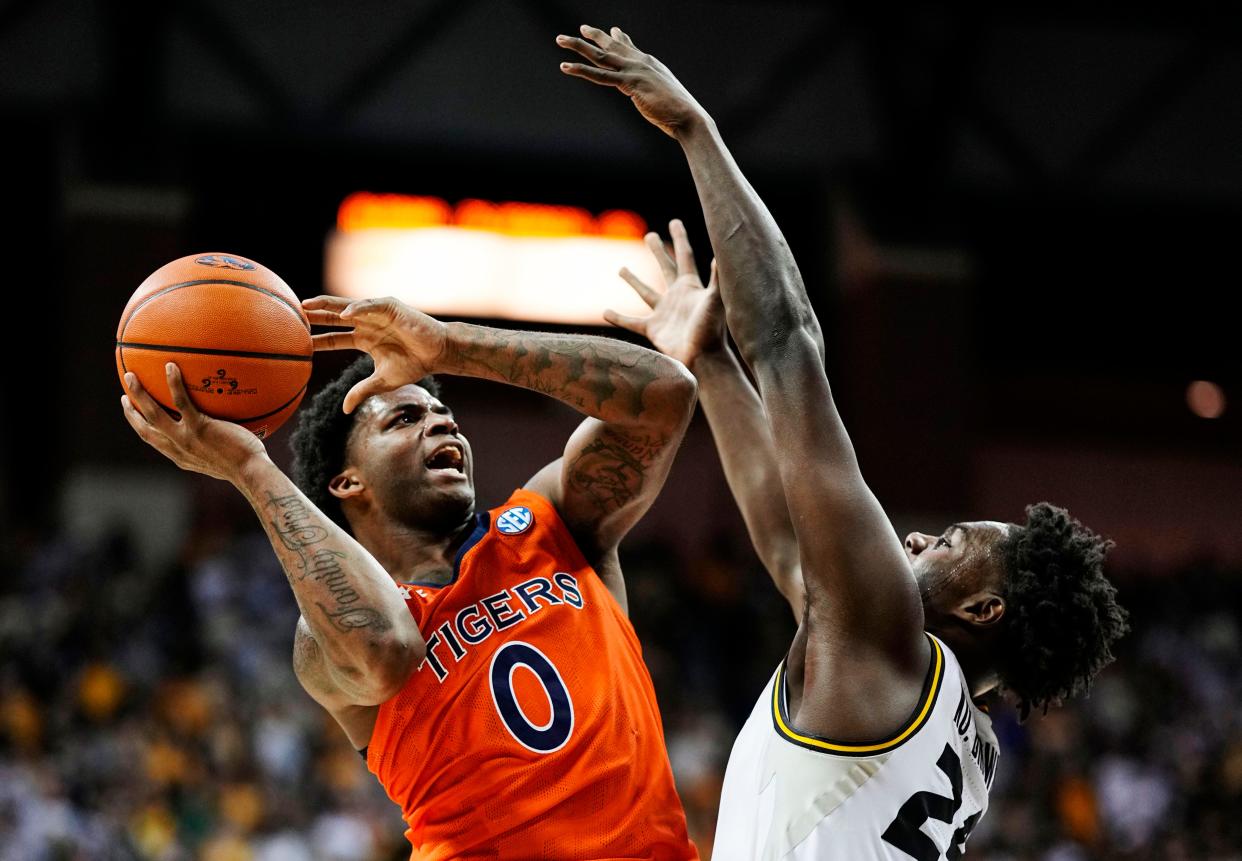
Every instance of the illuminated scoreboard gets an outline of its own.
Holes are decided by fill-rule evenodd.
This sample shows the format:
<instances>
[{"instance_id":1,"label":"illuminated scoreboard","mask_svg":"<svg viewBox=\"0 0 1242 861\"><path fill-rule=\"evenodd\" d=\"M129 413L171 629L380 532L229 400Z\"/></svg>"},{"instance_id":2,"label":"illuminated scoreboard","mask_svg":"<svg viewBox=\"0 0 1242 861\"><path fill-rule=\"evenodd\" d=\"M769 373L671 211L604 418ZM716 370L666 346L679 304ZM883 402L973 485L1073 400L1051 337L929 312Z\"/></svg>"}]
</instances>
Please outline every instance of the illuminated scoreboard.
<instances>
[{"instance_id":1,"label":"illuminated scoreboard","mask_svg":"<svg viewBox=\"0 0 1242 861\"><path fill-rule=\"evenodd\" d=\"M601 325L605 307L629 314L646 314L646 306L616 273L625 266L649 284L663 285L658 267L642 240L647 225L634 212L614 210L595 215L578 207L466 200L453 204L441 198L359 192L346 198L339 208L336 230L329 236L326 252L326 285L329 292L354 299L391 295L429 314Z\"/></svg>"}]
</instances>

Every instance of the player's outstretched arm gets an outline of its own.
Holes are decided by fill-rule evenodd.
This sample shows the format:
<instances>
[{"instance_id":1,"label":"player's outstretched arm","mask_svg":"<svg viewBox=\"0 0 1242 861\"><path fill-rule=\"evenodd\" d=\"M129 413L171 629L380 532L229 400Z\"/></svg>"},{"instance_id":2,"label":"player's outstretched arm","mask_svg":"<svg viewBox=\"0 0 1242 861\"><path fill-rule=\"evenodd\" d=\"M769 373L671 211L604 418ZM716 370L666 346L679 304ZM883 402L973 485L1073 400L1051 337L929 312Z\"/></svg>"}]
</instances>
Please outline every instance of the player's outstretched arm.
<instances>
[{"instance_id":1,"label":"player's outstretched arm","mask_svg":"<svg viewBox=\"0 0 1242 861\"><path fill-rule=\"evenodd\" d=\"M425 643L391 578L353 538L320 512L271 461L262 443L246 428L202 415L190 401L177 366L169 362L166 375L180 419L174 419L155 402L134 375L126 374L127 395L121 398L125 417L140 438L184 469L231 482L249 500L269 538L302 612L298 633L298 674L312 695L331 710L379 704L393 696L424 657Z\"/></svg>"},{"instance_id":2,"label":"player's outstretched arm","mask_svg":"<svg viewBox=\"0 0 1242 861\"><path fill-rule=\"evenodd\" d=\"M851 442L835 406L825 374L821 331L788 245L765 205L740 171L710 117L662 62L638 49L623 31L582 27L583 38L560 36L557 42L590 62L561 64L565 73L618 89L630 98L643 116L682 144L698 191L720 274L720 288L730 330L756 378L774 438L783 485L799 544L813 636L808 640L808 672L819 658L841 665L843 658L862 668L858 673L880 684L891 678L899 689L925 670L929 649L922 635L922 606L903 549L883 510L863 480ZM852 727L867 721L845 721Z\"/></svg>"},{"instance_id":3,"label":"player's outstretched arm","mask_svg":"<svg viewBox=\"0 0 1242 861\"><path fill-rule=\"evenodd\" d=\"M581 27L582 38L560 35L556 42L591 62L562 62L563 73L616 89L628 96L643 117L683 145L697 187L717 264L730 330L747 363L768 342L779 347L787 333L798 327L806 329L822 350L822 336L802 284L801 275L782 234L761 199L743 175L719 136L712 118L659 59L638 49L628 35L615 26L610 33L590 26Z\"/></svg>"},{"instance_id":4,"label":"player's outstretched arm","mask_svg":"<svg viewBox=\"0 0 1242 861\"><path fill-rule=\"evenodd\" d=\"M471 376L538 391L562 401L588 417L572 435L561 458L538 473L526 486L550 498L592 562L612 561L617 544L653 502L663 483L694 409L697 384L682 364L651 350L610 338L497 329L464 323L442 323L391 298L355 301L322 295L302 303L312 324L354 326L352 331L314 335L316 349L364 349L375 358L376 372L348 393L343 404L347 412L371 394L392 389L430 373ZM624 607L624 592L615 563L600 573Z\"/></svg>"},{"instance_id":5,"label":"player's outstretched arm","mask_svg":"<svg viewBox=\"0 0 1242 861\"><path fill-rule=\"evenodd\" d=\"M778 589L787 600L797 621L803 617L804 593L797 542L782 489L773 440L760 399L728 345L714 260L708 286L702 283L684 225L676 219L669 226L674 252L671 257L657 234L649 233L645 240L661 268L665 285L663 292L646 284L625 268L620 274L653 310L648 317L632 317L609 310L604 315L612 323L648 338L657 349L687 366L699 381L699 399L711 428L729 487L741 510L754 548Z\"/></svg>"}]
</instances>

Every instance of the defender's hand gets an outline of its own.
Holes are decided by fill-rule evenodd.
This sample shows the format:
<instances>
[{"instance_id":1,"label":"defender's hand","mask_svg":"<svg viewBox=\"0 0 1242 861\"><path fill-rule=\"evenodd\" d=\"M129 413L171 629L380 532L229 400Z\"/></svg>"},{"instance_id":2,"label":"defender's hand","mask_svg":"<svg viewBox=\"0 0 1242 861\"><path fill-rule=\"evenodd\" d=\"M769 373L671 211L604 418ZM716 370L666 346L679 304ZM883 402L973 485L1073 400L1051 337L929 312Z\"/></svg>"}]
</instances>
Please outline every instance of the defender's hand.
<instances>
[{"instance_id":1,"label":"defender's hand","mask_svg":"<svg viewBox=\"0 0 1242 861\"><path fill-rule=\"evenodd\" d=\"M673 240L674 257L670 257L658 235L650 232L646 237L647 245L659 263L664 277L665 289L662 293L643 282L626 268L619 273L654 311L645 318L622 315L610 309L604 312L605 320L648 338L656 349L692 369L694 361L702 355L722 349L725 344L725 321L723 305L717 287L715 261L706 289L702 284L685 228L680 220L670 221L670 234Z\"/></svg>"},{"instance_id":2,"label":"defender's hand","mask_svg":"<svg viewBox=\"0 0 1242 861\"><path fill-rule=\"evenodd\" d=\"M149 395L133 372L125 374L125 382L128 393L121 400L126 419L141 439L166 456L182 469L200 473L231 482L238 480L242 468L254 457L267 457L266 449L254 433L237 424L212 418L201 413L192 403L187 392L178 366L170 361L165 368L174 408L180 413L180 419L175 419Z\"/></svg>"},{"instance_id":3,"label":"defender's hand","mask_svg":"<svg viewBox=\"0 0 1242 861\"><path fill-rule=\"evenodd\" d=\"M338 297L324 295L305 300L302 304L311 323L319 325L354 326L350 331L322 333L313 335L314 350L358 349L369 353L376 364L374 373L354 386L347 394L343 403L343 412L350 413L370 396L413 383L434 372L436 363L445 351L446 325L390 297L355 301Z\"/></svg>"},{"instance_id":4,"label":"defender's hand","mask_svg":"<svg viewBox=\"0 0 1242 861\"><path fill-rule=\"evenodd\" d=\"M585 39L563 35L556 37L557 44L574 52L589 60L590 64L563 62L560 67L565 74L582 78L597 84L614 87L630 97L641 114L650 122L672 137L677 138L680 132L706 117L705 111L662 62L638 49L627 34L617 27L611 28L611 34L584 24L580 29Z\"/></svg>"}]
</instances>

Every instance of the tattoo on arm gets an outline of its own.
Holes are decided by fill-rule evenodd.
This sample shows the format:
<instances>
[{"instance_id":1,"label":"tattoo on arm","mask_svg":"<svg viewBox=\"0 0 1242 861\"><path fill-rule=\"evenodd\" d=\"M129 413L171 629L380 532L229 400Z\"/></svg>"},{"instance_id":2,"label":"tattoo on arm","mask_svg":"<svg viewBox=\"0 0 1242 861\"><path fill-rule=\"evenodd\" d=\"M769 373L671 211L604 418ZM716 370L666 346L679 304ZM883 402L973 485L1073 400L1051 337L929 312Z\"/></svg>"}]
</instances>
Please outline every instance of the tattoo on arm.
<instances>
[{"instance_id":1,"label":"tattoo on arm","mask_svg":"<svg viewBox=\"0 0 1242 861\"><path fill-rule=\"evenodd\" d=\"M296 495L278 496L269 492L267 507L275 512L269 521L274 533L293 556L284 567L290 583L299 599L308 579L322 587L306 597L311 598L333 627L344 633L363 628L379 633L391 629L391 624L379 610L359 605L361 596L351 583L345 567L351 557L345 552L320 545L328 539L329 533L325 527L316 523L317 515ZM320 601L319 596L331 600L326 604Z\"/></svg>"},{"instance_id":2,"label":"tattoo on arm","mask_svg":"<svg viewBox=\"0 0 1242 861\"><path fill-rule=\"evenodd\" d=\"M605 338L510 331L471 326L457 330L457 337L450 338L447 357L448 373L457 373L505 382L556 397L589 415L609 421L640 416L644 409L644 393L651 384L667 373L664 357L634 345Z\"/></svg>"},{"instance_id":3,"label":"tattoo on arm","mask_svg":"<svg viewBox=\"0 0 1242 861\"><path fill-rule=\"evenodd\" d=\"M622 433L606 426L597 437L583 447L568 465L566 472L570 487L591 503L597 514L602 516L618 510L633 500L642 490L647 469L669 442L669 437L651 433Z\"/></svg>"},{"instance_id":4,"label":"tattoo on arm","mask_svg":"<svg viewBox=\"0 0 1242 861\"><path fill-rule=\"evenodd\" d=\"M608 338L508 331L466 324L450 324L450 332L438 370L504 382L544 393L578 409L595 421L584 422L566 447L559 477L550 488L554 503L579 538L602 548L613 548L653 499L667 473L671 442L683 434L693 410L696 383L677 361L639 346Z\"/></svg>"},{"instance_id":5,"label":"tattoo on arm","mask_svg":"<svg viewBox=\"0 0 1242 861\"><path fill-rule=\"evenodd\" d=\"M314 637L308 630L304 634L301 623L295 631L293 662L295 670L300 676L314 674L317 679L322 672L321 665L323 658L322 651Z\"/></svg>"}]
</instances>

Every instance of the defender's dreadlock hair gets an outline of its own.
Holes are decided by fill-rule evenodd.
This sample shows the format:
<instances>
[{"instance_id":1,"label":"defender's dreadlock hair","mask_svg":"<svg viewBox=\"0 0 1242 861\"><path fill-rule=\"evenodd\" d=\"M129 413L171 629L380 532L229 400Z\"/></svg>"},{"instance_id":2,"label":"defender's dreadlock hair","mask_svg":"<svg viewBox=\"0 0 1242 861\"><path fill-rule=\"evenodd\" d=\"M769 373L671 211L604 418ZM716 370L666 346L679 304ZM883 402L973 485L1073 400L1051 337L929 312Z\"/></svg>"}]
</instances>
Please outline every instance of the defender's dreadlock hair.
<instances>
[{"instance_id":1,"label":"defender's dreadlock hair","mask_svg":"<svg viewBox=\"0 0 1242 861\"><path fill-rule=\"evenodd\" d=\"M295 431L289 441L293 456L293 480L314 505L348 532L352 533L339 501L328 489L329 481L344 469L347 443L360 407L348 415L341 410L344 399L350 388L373 373L374 365L370 356L365 354L344 369L342 373L316 394L311 403L300 411ZM417 383L435 397L439 398L440 388L434 377L427 376Z\"/></svg>"},{"instance_id":2,"label":"defender's dreadlock hair","mask_svg":"<svg viewBox=\"0 0 1242 861\"><path fill-rule=\"evenodd\" d=\"M1070 516L1066 510L1044 502L1026 507L1027 522L1007 539L1003 547L1007 569L1005 592L1006 609L1002 635L999 677L1002 687L1017 695L1021 719L1025 720L1031 709L1060 704L1065 698L1088 691L1094 675L1114 659L1112 645L1129 629L1127 612L1116 602L1116 589L1103 574L1104 557L1114 542L1101 537Z\"/></svg>"}]
</instances>

